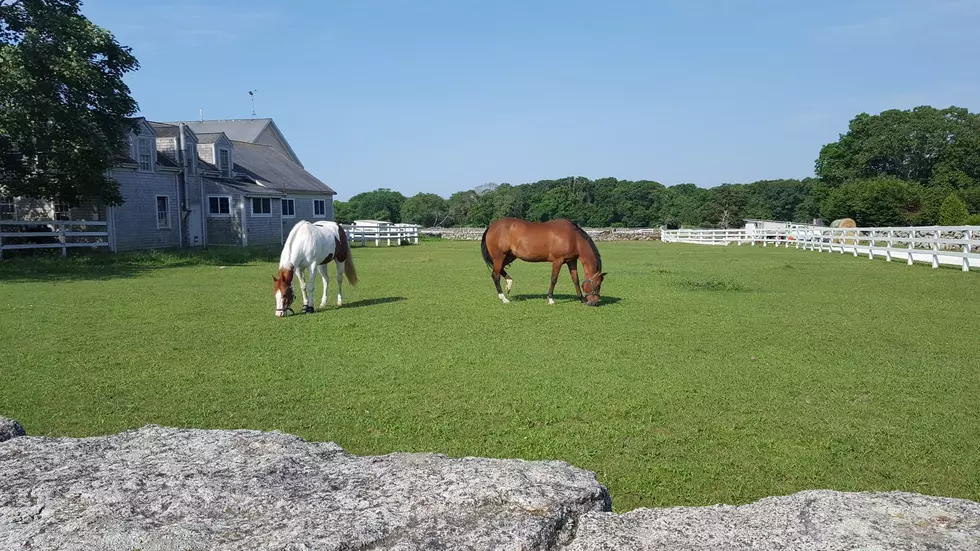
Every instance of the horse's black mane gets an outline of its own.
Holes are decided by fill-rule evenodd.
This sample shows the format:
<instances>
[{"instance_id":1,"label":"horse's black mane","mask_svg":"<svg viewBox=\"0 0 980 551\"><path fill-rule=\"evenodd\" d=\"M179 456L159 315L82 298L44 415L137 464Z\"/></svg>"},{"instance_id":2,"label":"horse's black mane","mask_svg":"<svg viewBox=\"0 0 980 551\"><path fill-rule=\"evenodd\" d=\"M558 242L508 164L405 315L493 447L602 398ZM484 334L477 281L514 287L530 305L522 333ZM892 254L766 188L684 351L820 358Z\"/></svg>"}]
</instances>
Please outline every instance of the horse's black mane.
<instances>
[{"instance_id":1,"label":"horse's black mane","mask_svg":"<svg viewBox=\"0 0 980 551\"><path fill-rule=\"evenodd\" d=\"M593 240L577 223L571 222L571 223L576 230L587 242L590 246L592 251L596 258L596 271L601 273L602 269L602 263L601 256Z\"/></svg>"}]
</instances>

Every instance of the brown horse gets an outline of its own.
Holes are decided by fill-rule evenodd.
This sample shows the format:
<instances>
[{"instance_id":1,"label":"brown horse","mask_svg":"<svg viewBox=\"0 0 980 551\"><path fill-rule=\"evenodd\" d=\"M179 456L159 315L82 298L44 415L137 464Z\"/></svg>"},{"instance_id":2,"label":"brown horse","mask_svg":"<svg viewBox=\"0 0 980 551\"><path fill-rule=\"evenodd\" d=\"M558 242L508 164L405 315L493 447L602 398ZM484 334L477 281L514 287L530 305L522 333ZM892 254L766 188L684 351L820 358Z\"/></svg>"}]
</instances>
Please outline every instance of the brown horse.
<instances>
[{"instance_id":1,"label":"brown horse","mask_svg":"<svg viewBox=\"0 0 980 551\"><path fill-rule=\"evenodd\" d=\"M569 220L561 219L544 222L532 222L514 218L502 218L493 222L483 234L481 241L482 257L492 270L492 277L500 300L504 303L509 302L501 288L500 281L502 275L506 280L506 291L508 296L514 282L504 269L516 259L534 263L552 262L552 276L547 296L549 304L554 304L553 292L563 265L567 266L579 300L591 306L597 306L599 302L601 285L606 273L602 271L602 261L595 244L585 231ZM586 277L581 288L579 284L577 263L580 258L582 261Z\"/></svg>"}]
</instances>

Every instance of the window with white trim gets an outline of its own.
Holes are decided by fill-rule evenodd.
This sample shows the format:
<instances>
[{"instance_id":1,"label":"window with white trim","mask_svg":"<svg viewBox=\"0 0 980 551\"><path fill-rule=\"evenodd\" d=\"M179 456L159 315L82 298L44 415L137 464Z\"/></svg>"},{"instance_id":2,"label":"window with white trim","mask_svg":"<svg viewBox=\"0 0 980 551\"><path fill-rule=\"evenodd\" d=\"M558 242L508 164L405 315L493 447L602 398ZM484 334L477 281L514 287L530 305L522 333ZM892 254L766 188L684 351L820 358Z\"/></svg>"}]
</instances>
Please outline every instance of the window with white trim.
<instances>
[{"instance_id":1,"label":"window with white trim","mask_svg":"<svg viewBox=\"0 0 980 551\"><path fill-rule=\"evenodd\" d=\"M4 196L5 197L0 197L0 220L13 220L15 217L15 209L14 205L13 198Z\"/></svg>"},{"instance_id":2,"label":"window with white trim","mask_svg":"<svg viewBox=\"0 0 980 551\"><path fill-rule=\"evenodd\" d=\"M281 199L282 212L282 216L285 217L291 218L295 217L295 199Z\"/></svg>"},{"instance_id":3,"label":"window with white trim","mask_svg":"<svg viewBox=\"0 0 980 551\"><path fill-rule=\"evenodd\" d=\"M157 211L157 229L170 229L171 223L169 204L169 197L164 195L156 195Z\"/></svg>"},{"instance_id":4,"label":"window with white trim","mask_svg":"<svg viewBox=\"0 0 980 551\"><path fill-rule=\"evenodd\" d=\"M152 157L153 147L153 140L150 138L138 138L138 156L139 170L143 172L151 172L153 159Z\"/></svg>"},{"instance_id":5,"label":"window with white trim","mask_svg":"<svg viewBox=\"0 0 980 551\"><path fill-rule=\"evenodd\" d=\"M314 216L319 217L326 217L325 206L325 200L313 200Z\"/></svg>"},{"instance_id":6,"label":"window with white trim","mask_svg":"<svg viewBox=\"0 0 980 551\"><path fill-rule=\"evenodd\" d=\"M271 216L271 198L255 197L251 198L252 208L252 216Z\"/></svg>"},{"instance_id":7,"label":"window with white trim","mask_svg":"<svg viewBox=\"0 0 980 551\"><path fill-rule=\"evenodd\" d=\"M70 220L70 206L65 202L61 201L57 201L54 205L54 216L55 220L60 220L65 221Z\"/></svg>"},{"instance_id":8,"label":"window with white trim","mask_svg":"<svg viewBox=\"0 0 980 551\"><path fill-rule=\"evenodd\" d=\"M226 216L230 216L230 204L231 196L208 196L209 204L209 215L215 217Z\"/></svg>"},{"instance_id":9,"label":"window with white trim","mask_svg":"<svg viewBox=\"0 0 980 551\"><path fill-rule=\"evenodd\" d=\"M222 177L228 178L231 174L230 159L230 151L225 148L219 149L218 166L220 172Z\"/></svg>"}]
</instances>

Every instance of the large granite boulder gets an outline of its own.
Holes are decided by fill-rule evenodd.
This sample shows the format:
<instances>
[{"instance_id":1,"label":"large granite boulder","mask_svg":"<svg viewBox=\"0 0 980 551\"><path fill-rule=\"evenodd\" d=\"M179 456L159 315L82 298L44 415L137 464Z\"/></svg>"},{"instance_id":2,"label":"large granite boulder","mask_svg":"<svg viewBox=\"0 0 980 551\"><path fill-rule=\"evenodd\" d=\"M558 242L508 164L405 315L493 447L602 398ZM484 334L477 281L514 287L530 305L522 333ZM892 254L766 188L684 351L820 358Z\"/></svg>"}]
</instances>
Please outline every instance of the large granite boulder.
<instances>
[{"instance_id":1,"label":"large granite boulder","mask_svg":"<svg viewBox=\"0 0 980 551\"><path fill-rule=\"evenodd\" d=\"M562 463L472 458L453 459L433 454L398 454L368 457L350 455L333 443L309 443L297 437L275 432L199 430L149 426L112 436L77 439L23 436L0 444L0 549L63 550L253 550L482 549L545 550L569 542L580 514L610 509L609 495L593 474Z\"/></svg>"},{"instance_id":2,"label":"large granite boulder","mask_svg":"<svg viewBox=\"0 0 980 551\"><path fill-rule=\"evenodd\" d=\"M610 512L610 496L592 474L564 463L472 458L453 459L433 454L350 455L334 443L312 443L279 432L179 429L152 426L111 436L76 439L24 436L18 423L19 435L0 443L0 549L150 551L275 549L280 550L562 550L566 551L701 550L949 550L980 551L980 502L904 493L847 493L819 490L763 499L748 505L641 509L618 515Z\"/></svg>"},{"instance_id":3,"label":"large granite boulder","mask_svg":"<svg viewBox=\"0 0 980 551\"><path fill-rule=\"evenodd\" d=\"M650 550L675 551L742 550L765 551L790 550L811 551L852 550L875 551L898 550L907 551L980 550L980 502L899 492L875 493L847 493L824 490L812 490L785 496L767 498L742 506L677 507L658 509L640 509L619 515L598 513L581 517L575 540L566 551L627 551Z\"/></svg>"}]
</instances>

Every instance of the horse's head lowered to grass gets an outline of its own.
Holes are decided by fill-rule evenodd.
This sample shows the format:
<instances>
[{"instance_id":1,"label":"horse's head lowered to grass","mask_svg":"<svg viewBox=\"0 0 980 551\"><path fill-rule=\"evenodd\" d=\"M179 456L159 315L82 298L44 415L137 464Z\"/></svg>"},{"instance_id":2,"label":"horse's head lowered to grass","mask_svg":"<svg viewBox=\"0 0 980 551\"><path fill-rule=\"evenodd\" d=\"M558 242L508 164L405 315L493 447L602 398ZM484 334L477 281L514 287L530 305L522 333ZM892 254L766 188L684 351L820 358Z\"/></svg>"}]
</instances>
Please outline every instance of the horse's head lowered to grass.
<instances>
[{"instance_id":1,"label":"horse's head lowered to grass","mask_svg":"<svg viewBox=\"0 0 980 551\"><path fill-rule=\"evenodd\" d=\"M273 277L274 286L273 287L273 293L276 299L276 305L275 316L280 317L285 316L287 312L293 313L291 306L294 299L294 294L292 286L293 274L293 269L280 269L278 274Z\"/></svg>"}]
</instances>

